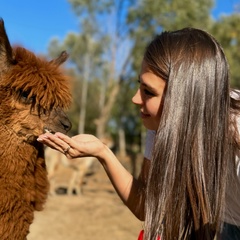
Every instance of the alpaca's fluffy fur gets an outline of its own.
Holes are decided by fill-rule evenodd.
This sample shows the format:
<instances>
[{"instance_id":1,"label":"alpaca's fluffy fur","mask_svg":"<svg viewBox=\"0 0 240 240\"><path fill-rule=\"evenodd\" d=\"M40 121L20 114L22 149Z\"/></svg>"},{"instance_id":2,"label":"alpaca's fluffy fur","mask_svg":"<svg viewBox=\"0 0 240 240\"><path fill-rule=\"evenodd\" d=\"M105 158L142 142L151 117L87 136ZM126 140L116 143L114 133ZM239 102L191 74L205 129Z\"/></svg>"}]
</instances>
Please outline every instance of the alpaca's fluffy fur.
<instances>
[{"instance_id":1,"label":"alpaca's fluffy fur","mask_svg":"<svg viewBox=\"0 0 240 240\"><path fill-rule=\"evenodd\" d=\"M20 47L12 48L10 44L4 28L3 20L0 20L0 140L0 240L20 240L25 239L29 231L29 227L33 220L34 214L34 210L42 210L47 197L49 186L44 158L44 152L43 145L36 140L39 135L43 133L45 129L55 132L57 131L66 132L70 129L71 124L63 111L64 108L69 106L71 98L68 80L59 69L59 65L63 63L67 58L67 53L62 53L60 57L49 62L37 57L32 53L25 49Z\"/></svg>"}]
</instances>

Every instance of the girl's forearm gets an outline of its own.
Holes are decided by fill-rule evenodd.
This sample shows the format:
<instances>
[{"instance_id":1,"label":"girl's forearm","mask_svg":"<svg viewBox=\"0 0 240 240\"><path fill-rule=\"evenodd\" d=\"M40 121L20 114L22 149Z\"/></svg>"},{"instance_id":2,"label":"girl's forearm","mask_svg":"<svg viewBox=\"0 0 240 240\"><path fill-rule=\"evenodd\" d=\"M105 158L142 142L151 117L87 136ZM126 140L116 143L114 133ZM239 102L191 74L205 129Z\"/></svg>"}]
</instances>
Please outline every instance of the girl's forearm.
<instances>
[{"instance_id":1,"label":"girl's forearm","mask_svg":"<svg viewBox=\"0 0 240 240\"><path fill-rule=\"evenodd\" d=\"M143 182L139 179L135 179L123 166L116 157L110 149L106 147L101 153L98 157L99 160L106 172L115 189L119 196L127 207L132 211L135 216L141 220L144 220L144 209L143 192L144 186Z\"/></svg>"}]
</instances>

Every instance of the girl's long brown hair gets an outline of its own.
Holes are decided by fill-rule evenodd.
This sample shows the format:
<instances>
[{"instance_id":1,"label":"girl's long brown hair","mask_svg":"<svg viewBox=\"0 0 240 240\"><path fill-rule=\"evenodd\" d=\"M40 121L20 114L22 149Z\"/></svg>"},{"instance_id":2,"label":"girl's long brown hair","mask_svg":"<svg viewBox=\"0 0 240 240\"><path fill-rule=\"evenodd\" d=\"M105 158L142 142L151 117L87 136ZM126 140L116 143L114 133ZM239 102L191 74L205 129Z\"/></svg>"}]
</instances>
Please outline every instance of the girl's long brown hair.
<instances>
[{"instance_id":1,"label":"girl's long brown hair","mask_svg":"<svg viewBox=\"0 0 240 240\"><path fill-rule=\"evenodd\" d=\"M224 205L225 187L227 179L228 164L234 163L235 153L235 147L232 134L229 127L230 106L228 65L222 48L212 36L202 30L190 28L187 28L172 32L164 32L153 40L147 48L144 56L144 60L152 71L167 82L161 119L156 137L152 162L147 186L145 232L144 240L154 240L160 235L163 240L185 239L208 240L213 239L220 226Z\"/></svg>"}]
</instances>

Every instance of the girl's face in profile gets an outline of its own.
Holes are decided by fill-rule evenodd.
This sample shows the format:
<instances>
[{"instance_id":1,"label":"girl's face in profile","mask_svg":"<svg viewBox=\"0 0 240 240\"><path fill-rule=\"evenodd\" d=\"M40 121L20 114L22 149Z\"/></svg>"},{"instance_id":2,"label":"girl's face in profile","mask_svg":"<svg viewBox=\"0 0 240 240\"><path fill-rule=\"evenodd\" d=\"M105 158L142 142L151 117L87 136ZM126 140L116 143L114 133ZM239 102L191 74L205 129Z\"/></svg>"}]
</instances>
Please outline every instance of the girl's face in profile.
<instances>
[{"instance_id":1,"label":"girl's face in profile","mask_svg":"<svg viewBox=\"0 0 240 240\"><path fill-rule=\"evenodd\" d=\"M144 61L143 60L141 72L139 78L140 87L139 88L136 93L132 99L132 102L137 105L139 105L140 109L141 116L144 126L148 129L153 130L157 130L159 125L161 113L161 109L160 107L164 91L165 85L166 84L164 80L153 73L149 69Z\"/></svg>"}]
</instances>

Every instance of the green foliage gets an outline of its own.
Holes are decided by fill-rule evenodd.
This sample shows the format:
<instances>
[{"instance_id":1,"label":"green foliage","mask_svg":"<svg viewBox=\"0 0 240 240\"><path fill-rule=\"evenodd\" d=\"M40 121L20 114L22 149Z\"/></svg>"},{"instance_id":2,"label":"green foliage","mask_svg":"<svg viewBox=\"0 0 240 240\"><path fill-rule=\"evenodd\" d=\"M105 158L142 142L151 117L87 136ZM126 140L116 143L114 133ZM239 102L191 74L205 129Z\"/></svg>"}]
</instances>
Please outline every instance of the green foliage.
<instances>
[{"instance_id":1,"label":"green foliage","mask_svg":"<svg viewBox=\"0 0 240 240\"><path fill-rule=\"evenodd\" d=\"M101 84L100 83L98 79L93 79L89 84L88 99L86 109L87 114L86 117L86 122L87 122L85 130L88 134L89 133L95 134L96 130L96 126L94 122L97 117L98 117L99 113L99 88ZM75 70L71 70L67 73L71 76L72 82L72 91L73 101L71 107L67 113L72 123L72 128L70 134L74 135L78 134L79 116L81 104L81 97L82 81L81 76L74 71Z\"/></svg>"},{"instance_id":2,"label":"green foliage","mask_svg":"<svg viewBox=\"0 0 240 240\"><path fill-rule=\"evenodd\" d=\"M223 47L229 63L231 76L231 83L232 87L235 87L240 89L240 70L239 72L240 64L240 14L233 14L233 15L226 17L228 16L223 16L220 20L216 22L211 31L212 33L218 40Z\"/></svg>"},{"instance_id":3,"label":"green foliage","mask_svg":"<svg viewBox=\"0 0 240 240\"><path fill-rule=\"evenodd\" d=\"M94 16L97 11L99 14L106 12L107 9L108 11L112 4L112 1L110 0L103 0L99 1L91 0L68 0L69 2L72 6L73 11L75 12L77 16L81 16L85 14L86 14L87 17L92 14Z\"/></svg>"},{"instance_id":4,"label":"green foliage","mask_svg":"<svg viewBox=\"0 0 240 240\"><path fill-rule=\"evenodd\" d=\"M139 115L139 110L132 102L132 98L135 94L136 92L136 88L137 78L131 79L133 78L130 79L126 79L122 82L120 91L117 97L116 103L115 106L112 111L112 116L114 116L116 121L117 125L122 125L126 131L128 134L128 132L132 134L133 135L138 135L141 128L141 121Z\"/></svg>"}]
</instances>

